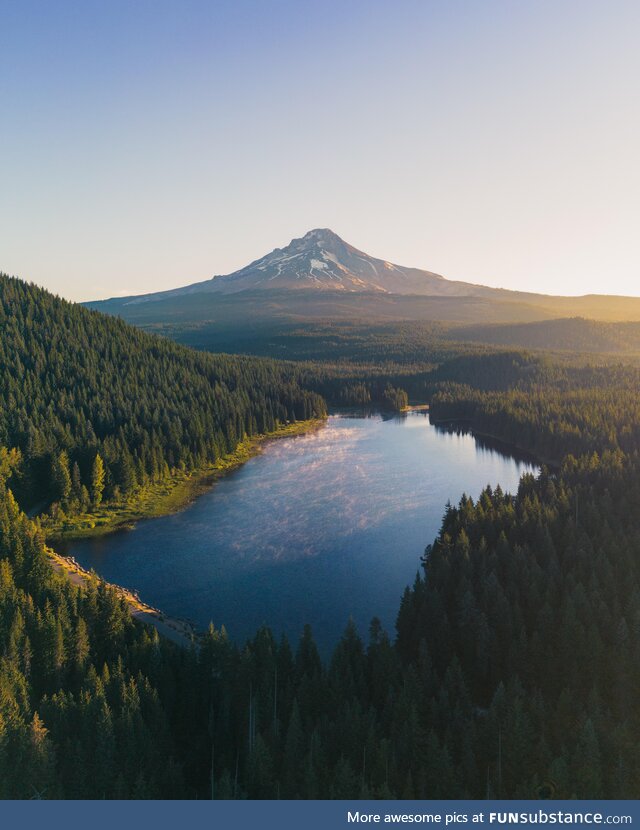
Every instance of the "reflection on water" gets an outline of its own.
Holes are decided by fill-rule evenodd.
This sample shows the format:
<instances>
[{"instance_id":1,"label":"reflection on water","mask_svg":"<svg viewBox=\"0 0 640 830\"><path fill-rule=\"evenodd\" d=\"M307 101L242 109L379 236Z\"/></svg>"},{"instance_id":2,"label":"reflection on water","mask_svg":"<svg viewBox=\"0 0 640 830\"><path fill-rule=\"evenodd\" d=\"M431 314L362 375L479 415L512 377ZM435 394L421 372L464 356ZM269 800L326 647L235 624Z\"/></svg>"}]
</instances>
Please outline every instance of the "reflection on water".
<instances>
[{"instance_id":1,"label":"reflection on water","mask_svg":"<svg viewBox=\"0 0 640 830\"><path fill-rule=\"evenodd\" d=\"M486 449L492 451L496 451L506 456L511 456L515 450L513 446L499 439L492 436L475 433L470 428L465 422L455 421L434 423L435 429L439 432L460 436L467 435L473 435L476 445L480 449ZM519 460L528 462L530 466L536 466L536 460L534 456L524 450L518 449L517 451Z\"/></svg>"},{"instance_id":2,"label":"reflection on water","mask_svg":"<svg viewBox=\"0 0 640 830\"><path fill-rule=\"evenodd\" d=\"M249 637L262 622L297 639L305 622L311 623L318 643L326 654L352 615L363 634L375 614L392 633L402 590L414 578L422 551L437 533L446 501L457 501L463 492L476 496L487 483L515 490L520 475L532 464L509 457L464 433L435 427L422 412L403 416L332 416L324 428L311 434L270 442L264 452L224 479L184 511L176 515L140 522L133 531L69 544L67 548L85 567L94 567L106 580L138 589L143 599L171 614L188 617L200 626L224 624L235 639Z\"/></svg>"}]
</instances>

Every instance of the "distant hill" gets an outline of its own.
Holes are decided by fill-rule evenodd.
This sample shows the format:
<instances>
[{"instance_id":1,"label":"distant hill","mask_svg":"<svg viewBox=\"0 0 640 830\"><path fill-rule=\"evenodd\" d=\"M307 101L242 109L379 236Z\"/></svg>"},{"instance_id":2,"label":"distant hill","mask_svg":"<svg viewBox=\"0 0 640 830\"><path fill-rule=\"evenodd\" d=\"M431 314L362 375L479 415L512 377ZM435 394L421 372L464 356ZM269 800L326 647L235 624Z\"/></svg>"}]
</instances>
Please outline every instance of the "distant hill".
<instances>
[{"instance_id":1,"label":"distant hill","mask_svg":"<svg viewBox=\"0 0 640 830\"><path fill-rule=\"evenodd\" d=\"M640 352L640 322L604 322L580 318L559 319L517 324L456 327L447 331L443 337L452 340L515 347L562 350L598 353L619 353Z\"/></svg>"}]
</instances>

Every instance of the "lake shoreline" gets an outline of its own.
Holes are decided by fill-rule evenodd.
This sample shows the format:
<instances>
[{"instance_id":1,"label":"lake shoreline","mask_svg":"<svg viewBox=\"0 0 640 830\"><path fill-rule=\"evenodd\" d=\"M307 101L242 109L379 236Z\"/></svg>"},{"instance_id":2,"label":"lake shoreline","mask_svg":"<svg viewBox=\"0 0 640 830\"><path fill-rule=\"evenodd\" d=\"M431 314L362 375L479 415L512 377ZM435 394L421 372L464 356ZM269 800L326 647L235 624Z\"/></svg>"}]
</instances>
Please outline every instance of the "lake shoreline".
<instances>
[{"instance_id":1,"label":"lake shoreline","mask_svg":"<svg viewBox=\"0 0 640 830\"><path fill-rule=\"evenodd\" d=\"M444 419L436 420L430 414L430 422L437 427L443 427L447 426L454 427L459 426L463 428L475 437L488 440L495 443L498 449L503 450L511 451L515 458L516 453L521 456L523 460L532 462L539 466L547 466L557 471L561 466L562 462L557 460L540 456L536 453L527 448L513 442L504 439L496 435L478 430L473 426L471 419Z\"/></svg>"},{"instance_id":2,"label":"lake shoreline","mask_svg":"<svg viewBox=\"0 0 640 830\"><path fill-rule=\"evenodd\" d=\"M202 635L190 621L177 617L172 617L143 601L139 597L137 593L121 586L107 582L92 572L84 568L72 557L63 555L46 545L45 552L54 570L62 574L81 589L85 589L91 584L103 584L114 590L126 604L132 617L137 621L155 627L161 636L184 648L189 648L193 645L197 645Z\"/></svg>"},{"instance_id":3,"label":"lake shoreline","mask_svg":"<svg viewBox=\"0 0 640 830\"><path fill-rule=\"evenodd\" d=\"M55 524L47 524L46 519L41 524L47 543L64 542L101 536L133 528L138 521L170 515L182 511L201 495L207 492L218 480L241 467L252 458L261 453L263 448L268 442L310 433L325 425L327 418L317 418L283 425L273 432L250 437L241 442L232 453L225 456L214 464L188 472L177 471L169 478L144 488L125 503L108 503L94 511L66 518Z\"/></svg>"},{"instance_id":4,"label":"lake shoreline","mask_svg":"<svg viewBox=\"0 0 640 830\"><path fill-rule=\"evenodd\" d=\"M430 405L427 403L422 403L418 404L409 404L403 407L399 411L400 413L413 412L421 412L430 411Z\"/></svg>"}]
</instances>

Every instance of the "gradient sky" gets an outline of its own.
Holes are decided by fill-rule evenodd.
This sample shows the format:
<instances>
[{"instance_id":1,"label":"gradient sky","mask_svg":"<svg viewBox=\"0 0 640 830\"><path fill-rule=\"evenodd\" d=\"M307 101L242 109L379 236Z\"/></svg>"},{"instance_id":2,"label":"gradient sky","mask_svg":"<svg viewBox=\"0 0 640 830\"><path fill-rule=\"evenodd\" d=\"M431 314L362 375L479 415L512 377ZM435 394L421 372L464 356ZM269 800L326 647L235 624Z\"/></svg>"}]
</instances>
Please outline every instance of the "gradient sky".
<instances>
[{"instance_id":1,"label":"gradient sky","mask_svg":"<svg viewBox=\"0 0 640 830\"><path fill-rule=\"evenodd\" d=\"M400 264L428 268L448 277L516 289L571 294L596 292L640 295L640 3L611 0L384 0L75 0L0 0L0 268L77 300L167 289L234 270L314 227L329 227L358 248Z\"/></svg>"}]
</instances>

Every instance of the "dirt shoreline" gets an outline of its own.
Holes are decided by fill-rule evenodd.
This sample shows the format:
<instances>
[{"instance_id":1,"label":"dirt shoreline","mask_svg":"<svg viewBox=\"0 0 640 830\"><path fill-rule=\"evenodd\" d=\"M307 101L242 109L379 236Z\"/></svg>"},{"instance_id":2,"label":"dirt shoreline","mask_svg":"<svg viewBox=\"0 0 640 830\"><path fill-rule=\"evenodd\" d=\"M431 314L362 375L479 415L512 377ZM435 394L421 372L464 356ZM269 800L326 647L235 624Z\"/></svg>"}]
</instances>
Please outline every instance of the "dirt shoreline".
<instances>
[{"instance_id":1,"label":"dirt shoreline","mask_svg":"<svg viewBox=\"0 0 640 830\"><path fill-rule=\"evenodd\" d=\"M405 413L403 412L424 411L429 411L430 407L426 402L422 404L416 404L412 405L410 404L406 406L401 408L400 412Z\"/></svg>"},{"instance_id":2,"label":"dirt shoreline","mask_svg":"<svg viewBox=\"0 0 640 830\"><path fill-rule=\"evenodd\" d=\"M142 601L135 592L117 585L105 581L95 574L85 569L72 557L68 557L60 554L48 546L45 546L45 551L53 567L57 572L65 574L72 583L82 588L86 588L90 583L107 585L114 590L126 603L133 618L141 622L154 626L161 635L181 646L189 648L193 645L198 645L200 635L193 624L186 620L170 616Z\"/></svg>"}]
</instances>

